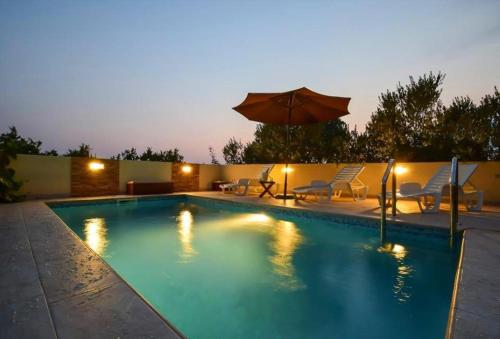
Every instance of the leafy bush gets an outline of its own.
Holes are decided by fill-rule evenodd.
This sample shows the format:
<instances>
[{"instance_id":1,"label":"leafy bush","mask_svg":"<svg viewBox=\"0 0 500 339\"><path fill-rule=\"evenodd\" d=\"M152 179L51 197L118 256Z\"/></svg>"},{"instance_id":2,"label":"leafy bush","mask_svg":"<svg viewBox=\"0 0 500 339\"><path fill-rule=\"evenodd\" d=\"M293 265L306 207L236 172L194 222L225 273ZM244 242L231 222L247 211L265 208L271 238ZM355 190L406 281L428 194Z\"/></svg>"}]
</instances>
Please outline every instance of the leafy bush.
<instances>
[{"instance_id":1,"label":"leafy bush","mask_svg":"<svg viewBox=\"0 0 500 339\"><path fill-rule=\"evenodd\" d=\"M15 128L11 126L10 131L11 132L0 135L0 202L13 202L22 200L25 196L18 193L22 185L22 182L15 179L15 171L9 167L11 160L16 158L16 155L19 150L29 151L34 152L40 145L30 139L24 139L19 137Z\"/></svg>"}]
</instances>

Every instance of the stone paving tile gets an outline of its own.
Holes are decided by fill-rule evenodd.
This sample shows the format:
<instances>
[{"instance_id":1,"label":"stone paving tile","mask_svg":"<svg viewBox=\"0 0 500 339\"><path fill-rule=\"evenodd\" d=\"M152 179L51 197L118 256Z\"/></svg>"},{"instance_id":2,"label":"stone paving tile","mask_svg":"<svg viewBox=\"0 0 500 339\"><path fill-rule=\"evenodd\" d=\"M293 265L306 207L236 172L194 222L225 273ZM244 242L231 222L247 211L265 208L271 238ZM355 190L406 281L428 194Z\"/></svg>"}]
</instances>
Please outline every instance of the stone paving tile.
<instances>
[{"instance_id":1,"label":"stone paving tile","mask_svg":"<svg viewBox=\"0 0 500 339\"><path fill-rule=\"evenodd\" d=\"M1 289L0 296L0 338L57 338L54 330L45 298L41 287L39 281L28 284L20 284L16 286Z\"/></svg>"},{"instance_id":2,"label":"stone paving tile","mask_svg":"<svg viewBox=\"0 0 500 339\"><path fill-rule=\"evenodd\" d=\"M27 234L23 223L22 216L19 212L18 205L14 205L10 211L3 209L0 211L5 212L8 222L3 221L3 226L0 230L0 288L2 289L24 284L29 284L34 282L38 282L38 276L36 266L32 254Z\"/></svg>"},{"instance_id":3,"label":"stone paving tile","mask_svg":"<svg viewBox=\"0 0 500 339\"><path fill-rule=\"evenodd\" d=\"M36 267L30 250L25 250L21 251L11 250L9 251L2 251L0 254L0 289L11 287L18 285L29 284L39 281Z\"/></svg>"},{"instance_id":4,"label":"stone paving tile","mask_svg":"<svg viewBox=\"0 0 500 339\"><path fill-rule=\"evenodd\" d=\"M46 296L49 303L62 299L68 298L81 293L98 288L102 288L111 285L120 281L116 274L96 255L84 248L78 250L74 253L64 253L61 258L50 260L45 260L37 259L40 278L46 291ZM38 250L34 249L36 255Z\"/></svg>"},{"instance_id":5,"label":"stone paving tile","mask_svg":"<svg viewBox=\"0 0 500 339\"><path fill-rule=\"evenodd\" d=\"M456 300L453 309L451 338L500 338L500 232L481 230L468 230L465 234L464 250L458 288L456 292Z\"/></svg>"},{"instance_id":6,"label":"stone paving tile","mask_svg":"<svg viewBox=\"0 0 500 339\"><path fill-rule=\"evenodd\" d=\"M0 248L0 254L15 251L15 252L22 251L30 251L29 241L24 226L14 227L8 226L10 227L2 227L0 230L0 242L2 245Z\"/></svg>"},{"instance_id":7,"label":"stone paving tile","mask_svg":"<svg viewBox=\"0 0 500 339\"><path fill-rule=\"evenodd\" d=\"M58 338L177 338L181 337L172 327L145 302L97 255L84 245L82 241L68 229L66 225L42 202L28 202L11 206L10 210L0 208L0 215L5 214L9 219L5 224L0 235L0 243L11 242L16 244L0 252L2 260L8 264L0 267L0 274L9 278L0 280L0 284L4 284L10 288L1 290L0 297L2 308L2 317L0 337L53 338L56 332ZM25 326L24 330L15 324L29 322L29 326ZM44 325L38 324L39 319L44 321ZM35 325L39 326L41 330L37 332ZM14 284L24 280L24 284ZM12 319L23 319L17 322Z\"/></svg>"},{"instance_id":8,"label":"stone paving tile","mask_svg":"<svg viewBox=\"0 0 500 339\"><path fill-rule=\"evenodd\" d=\"M100 257L84 246L78 238L69 231L65 225L50 212L46 212L46 207L42 209L39 205L25 207L25 219L38 267L39 275L46 292L46 296L49 303L83 293L86 291L111 285L120 281L116 274L102 261Z\"/></svg>"},{"instance_id":9,"label":"stone paving tile","mask_svg":"<svg viewBox=\"0 0 500 339\"><path fill-rule=\"evenodd\" d=\"M14 204L0 204L0 215L2 216L0 219L0 228L9 227L18 227L22 226L22 215L20 209L21 203Z\"/></svg>"},{"instance_id":10,"label":"stone paving tile","mask_svg":"<svg viewBox=\"0 0 500 339\"><path fill-rule=\"evenodd\" d=\"M36 249L37 257L42 261L46 261L64 258L69 255L74 255L84 250L83 249L80 242L73 234L63 229L63 231L53 233L55 234L47 233L42 237L35 234L44 232L29 232L30 241L32 248Z\"/></svg>"},{"instance_id":11,"label":"stone paving tile","mask_svg":"<svg viewBox=\"0 0 500 339\"><path fill-rule=\"evenodd\" d=\"M498 317L480 316L472 313L464 312L460 312L460 314L455 318L454 333L452 334L452 338L459 338L470 339L475 338L496 339L500 338L500 332L495 324L498 324Z\"/></svg>"},{"instance_id":12,"label":"stone paving tile","mask_svg":"<svg viewBox=\"0 0 500 339\"><path fill-rule=\"evenodd\" d=\"M20 209L20 203L10 205L1 205L0 210L0 256L0 338L55 338L55 334L44 294L39 279Z\"/></svg>"},{"instance_id":13,"label":"stone paving tile","mask_svg":"<svg viewBox=\"0 0 500 339\"><path fill-rule=\"evenodd\" d=\"M63 301L57 302L51 304L55 325L59 338L180 338L165 322L163 322L155 313L139 296L131 292L129 288L123 281L105 288L90 291ZM131 322L135 326L130 326Z\"/></svg>"},{"instance_id":14,"label":"stone paving tile","mask_svg":"<svg viewBox=\"0 0 500 339\"><path fill-rule=\"evenodd\" d=\"M33 216L26 216L26 225L31 244L33 248L36 248L37 256L44 260L49 260L57 258L61 258L63 254L68 253L70 254L82 248L79 239L75 237L60 220L52 216L49 218L41 218L31 215Z\"/></svg>"}]
</instances>

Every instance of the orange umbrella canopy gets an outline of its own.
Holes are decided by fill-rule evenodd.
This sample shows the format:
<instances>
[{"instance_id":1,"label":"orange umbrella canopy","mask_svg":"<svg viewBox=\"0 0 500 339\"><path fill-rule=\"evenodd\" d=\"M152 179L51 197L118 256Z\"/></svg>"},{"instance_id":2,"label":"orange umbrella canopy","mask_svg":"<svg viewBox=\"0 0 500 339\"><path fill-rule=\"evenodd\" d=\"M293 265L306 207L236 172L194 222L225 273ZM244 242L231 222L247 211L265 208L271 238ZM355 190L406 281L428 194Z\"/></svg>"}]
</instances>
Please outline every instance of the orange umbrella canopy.
<instances>
[{"instance_id":1,"label":"orange umbrella canopy","mask_svg":"<svg viewBox=\"0 0 500 339\"><path fill-rule=\"evenodd\" d=\"M249 93L244 101L239 105L233 108L250 120L264 123L273 124L302 125L323 122L336 119L349 113L347 108L351 98L322 95L303 87L298 89L286 92L278 93Z\"/></svg>"}]
</instances>

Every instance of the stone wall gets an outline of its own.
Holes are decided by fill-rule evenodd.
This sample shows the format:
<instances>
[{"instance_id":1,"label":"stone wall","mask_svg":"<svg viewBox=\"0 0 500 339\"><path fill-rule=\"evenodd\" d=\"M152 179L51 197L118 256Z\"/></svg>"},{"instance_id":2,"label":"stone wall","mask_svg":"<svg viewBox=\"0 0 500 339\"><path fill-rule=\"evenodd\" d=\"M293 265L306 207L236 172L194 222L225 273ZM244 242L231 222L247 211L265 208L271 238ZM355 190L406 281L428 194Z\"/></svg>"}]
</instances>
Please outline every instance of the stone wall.
<instances>
[{"instance_id":1,"label":"stone wall","mask_svg":"<svg viewBox=\"0 0 500 339\"><path fill-rule=\"evenodd\" d=\"M80 196L91 196L114 195L119 194L119 160L112 160L85 158L79 158L75 157L71 159L71 196L79 197ZM104 168L93 170L88 166L93 162L103 164Z\"/></svg>"},{"instance_id":2,"label":"stone wall","mask_svg":"<svg viewBox=\"0 0 500 339\"><path fill-rule=\"evenodd\" d=\"M39 198L75 195L83 196L124 193L126 181L133 180L144 182L161 182L170 180L174 182L174 190L179 192L207 190L211 189L211 183L216 180L236 181L240 178L258 178L263 165L200 165L190 164L192 170L190 174L182 171L183 164L177 164L142 161L123 161L101 160L105 166L103 170L93 173L89 173L88 162L96 159L30 155L19 155L12 163L12 167L16 172L16 177L24 182L22 192L30 198ZM496 161L474 162L479 166L470 181L480 190L484 191L485 202L492 204L500 204L500 162ZM310 180L317 179L328 181L332 179L337 171L347 164L291 164L292 171L288 178L290 188L309 184ZM404 182L417 182L424 185L440 166L450 164L443 162L431 163L399 163L406 171L398 175L398 185ZM369 196L374 197L380 192L380 180L387 164L381 163L369 163L359 177L369 188ZM283 165L277 164L271 173L271 177L283 188Z\"/></svg>"},{"instance_id":3,"label":"stone wall","mask_svg":"<svg viewBox=\"0 0 500 339\"><path fill-rule=\"evenodd\" d=\"M172 166L172 179L174 187L174 192L186 192L199 191L200 168L199 164L173 163ZM191 168L191 171L189 172L184 171L183 168Z\"/></svg>"}]
</instances>

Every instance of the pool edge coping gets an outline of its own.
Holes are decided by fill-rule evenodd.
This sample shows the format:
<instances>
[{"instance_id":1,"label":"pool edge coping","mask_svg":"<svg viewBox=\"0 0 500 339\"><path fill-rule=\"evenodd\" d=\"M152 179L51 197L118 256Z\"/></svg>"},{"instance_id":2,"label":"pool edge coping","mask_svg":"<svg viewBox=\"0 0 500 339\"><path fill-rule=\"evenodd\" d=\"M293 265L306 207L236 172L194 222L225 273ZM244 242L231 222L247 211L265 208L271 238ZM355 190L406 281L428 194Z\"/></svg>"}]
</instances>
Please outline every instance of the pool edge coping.
<instances>
[{"instance_id":1,"label":"pool edge coping","mask_svg":"<svg viewBox=\"0 0 500 339\"><path fill-rule=\"evenodd\" d=\"M454 337L454 333L453 332L455 323L454 319L456 312L456 308L458 296L459 287L462 275L463 263L465 244L467 238L469 233L468 229L463 231L461 244L460 245L460 251L454 279L453 288L452 298L450 303L450 307L448 317L445 334L445 339L450 339Z\"/></svg>"}]
</instances>

